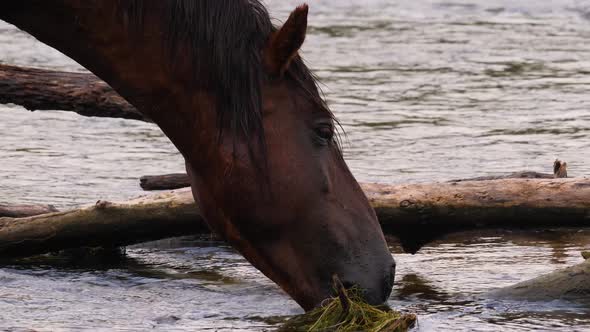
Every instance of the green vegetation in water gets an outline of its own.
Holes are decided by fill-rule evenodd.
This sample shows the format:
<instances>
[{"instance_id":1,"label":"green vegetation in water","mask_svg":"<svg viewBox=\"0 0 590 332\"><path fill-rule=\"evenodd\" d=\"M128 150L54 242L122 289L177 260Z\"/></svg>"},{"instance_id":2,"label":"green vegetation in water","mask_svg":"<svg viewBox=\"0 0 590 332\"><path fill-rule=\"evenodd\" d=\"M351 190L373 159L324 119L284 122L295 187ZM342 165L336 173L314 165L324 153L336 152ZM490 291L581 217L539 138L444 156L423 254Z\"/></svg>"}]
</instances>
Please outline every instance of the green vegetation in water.
<instances>
[{"instance_id":1,"label":"green vegetation in water","mask_svg":"<svg viewBox=\"0 0 590 332\"><path fill-rule=\"evenodd\" d=\"M404 314L387 308L375 307L364 302L358 289L354 289L346 290L339 281L337 277L334 277L334 288L338 293L338 297L330 298L321 306L305 314L294 317L288 320L278 331L336 331L341 332L356 331L379 332L401 332L406 331L415 324L416 318L415 314Z\"/></svg>"}]
</instances>

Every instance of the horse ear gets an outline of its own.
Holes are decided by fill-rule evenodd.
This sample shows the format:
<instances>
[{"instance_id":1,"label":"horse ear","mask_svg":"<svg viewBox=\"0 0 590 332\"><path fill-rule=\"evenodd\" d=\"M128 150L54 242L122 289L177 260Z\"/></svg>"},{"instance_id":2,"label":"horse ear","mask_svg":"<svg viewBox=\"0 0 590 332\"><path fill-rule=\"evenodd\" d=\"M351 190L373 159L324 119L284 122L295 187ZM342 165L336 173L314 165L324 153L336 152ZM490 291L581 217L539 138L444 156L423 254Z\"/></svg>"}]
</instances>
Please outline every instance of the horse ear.
<instances>
[{"instance_id":1,"label":"horse ear","mask_svg":"<svg viewBox=\"0 0 590 332\"><path fill-rule=\"evenodd\" d=\"M283 26L278 30L272 33L267 44L264 54L265 65L272 75L282 76L288 67L290 63L297 55L297 53L304 41L306 34L307 25L308 7L307 3L297 7L291 14Z\"/></svg>"}]
</instances>

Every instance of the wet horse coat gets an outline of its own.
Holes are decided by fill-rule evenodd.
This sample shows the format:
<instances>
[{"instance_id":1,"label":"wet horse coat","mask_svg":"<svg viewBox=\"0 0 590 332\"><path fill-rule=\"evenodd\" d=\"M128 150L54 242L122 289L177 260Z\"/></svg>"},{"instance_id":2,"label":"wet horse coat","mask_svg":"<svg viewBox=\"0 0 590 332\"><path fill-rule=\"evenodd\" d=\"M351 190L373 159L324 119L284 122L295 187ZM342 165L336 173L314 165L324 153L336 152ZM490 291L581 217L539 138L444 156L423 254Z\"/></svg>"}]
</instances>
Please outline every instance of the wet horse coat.
<instances>
[{"instance_id":1,"label":"wet horse coat","mask_svg":"<svg viewBox=\"0 0 590 332\"><path fill-rule=\"evenodd\" d=\"M334 136L334 118L320 94L313 76L297 53L305 38L308 8L304 5L297 8L281 28L273 27L266 9L256 0L111 0L93 1L71 0L5 0L0 5L0 18L28 32L74 59L111 85L115 90L155 122L171 140L185 158L194 196L211 228L223 237L257 268L278 284L305 309L313 308L331 293L331 276L336 273L346 286L359 285L369 303L380 303L386 300L391 290L395 267L374 212L346 165Z\"/></svg>"}]
</instances>

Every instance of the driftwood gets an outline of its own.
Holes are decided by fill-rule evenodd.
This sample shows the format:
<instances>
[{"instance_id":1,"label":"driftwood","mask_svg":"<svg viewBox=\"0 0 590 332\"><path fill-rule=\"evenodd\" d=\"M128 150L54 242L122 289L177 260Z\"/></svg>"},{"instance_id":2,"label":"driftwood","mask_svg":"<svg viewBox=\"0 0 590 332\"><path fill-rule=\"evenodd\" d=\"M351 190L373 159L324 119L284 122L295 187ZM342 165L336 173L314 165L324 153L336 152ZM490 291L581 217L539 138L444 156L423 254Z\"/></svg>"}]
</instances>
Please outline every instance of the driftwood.
<instances>
[{"instance_id":1,"label":"driftwood","mask_svg":"<svg viewBox=\"0 0 590 332\"><path fill-rule=\"evenodd\" d=\"M376 212L385 233L398 237L405 251L414 252L426 243L451 232L487 228L524 228L590 226L590 179L509 179L486 181L401 185L361 184ZM101 202L92 207L25 218L0 218L0 256L24 256L80 246L127 245L144 241L190 234L207 231L188 188L120 203Z\"/></svg>"},{"instance_id":2,"label":"driftwood","mask_svg":"<svg viewBox=\"0 0 590 332\"><path fill-rule=\"evenodd\" d=\"M492 298L497 298L517 300L536 301L567 300L590 302L590 259L582 253L585 261L579 264L544 275L513 285L490 292L488 296Z\"/></svg>"},{"instance_id":3,"label":"driftwood","mask_svg":"<svg viewBox=\"0 0 590 332\"><path fill-rule=\"evenodd\" d=\"M522 171L518 172L515 172L507 174L498 175L484 176L462 179L458 179L447 181L450 182L455 182L476 181L480 181L495 180L515 178L526 179L550 179L555 178L554 174L543 173L531 171Z\"/></svg>"},{"instance_id":4,"label":"driftwood","mask_svg":"<svg viewBox=\"0 0 590 332\"><path fill-rule=\"evenodd\" d=\"M72 111L84 116L91 116L132 119L146 121L150 121L119 95L106 83L91 73L72 73L30 68L18 67L0 64L0 104L6 104L10 103L20 105L31 111L40 110L51 110Z\"/></svg>"},{"instance_id":5,"label":"driftwood","mask_svg":"<svg viewBox=\"0 0 590 332\"><path fill-rule=\"evenodd\" d=\"M487 176L464 179L452 180L448 182L452 182L481 181L507 179L542 179L563 178L567 178L567 163L556 159L553 166L554 172L553 174L542 173L530 171L526 171L516 172L504 175ZM174 173L174 174L143 176L140 179L140 184L141 188L147 191L154 190L169 190L187 187L190 187L190 182L187 174L179 173Z\"/></svg>"},{"instance_id":6,"label":"driftwood","mask_svg":"<svg viewBox=\"0 0 590 332\"><path fill-rule=\"evenodd\" d=\"M590 227L590 179L507 179L450 183L395 185L364 184L363 188L376 212L385 233L393 234L400 238L402 245L406 251L413 252L428 242L450 232L481 228L517 229L522 228L574 226Z\"/></svg>"},{"instance_id":7,"label":"driftwood","mask_svg":"<svg viewBox=\"0 0 590 332\"><path fill-rule=\"evenodd\" d=\"M478 181L492 180L507 179L513 178L532 179L539 179L562 178L567 178L567 163L558 159L556 159L553 165L553 174L535 172L533 171L524 171L501 175L486 176L464 179L460 179L448 181L451 182Z\"/></svg>"},{"instance_id":8,"label":"driftwood","mask_svg":"<svg viewBox=\"0 0 590 332\"><path fill-rule=\"evenodd\" d=\"M0 218L4 217L18 218L50 213L59 211L53 206L51 205L14 205L0 204Z\"/></svg>"},{"instance_id":9,"label":"driftwood","mask_svg":"<svg viewBox=\"0 0 590 332\"><path fill-rule=\"evenodd\" d=\"M144 197L121 203L112 203L101 200L92 206L75 210L45 214L23 218L0 218L0 257L12 257L27 256L83 246L103 246L107 247L128 245L153 240L202 232L208 230L199 215L198 209L192 198L190 191L180 191Z\"/></svg>"},{"instance_id":10,"label":"driftwood","mask_svg":"<svg viewBox=\"0 0 590 332\"><path fill-rule=\"evenodd\" d=\"M172 190L186 187L190 187L190 182L187 174L181 173L172 173L174 174L154 175L141 176L140 181L140 187L144 190L148 191L159 190ZM477 177L465 179L450 180L449 183L459 182L482 181L508 179L550 179L557 178L552 174L535 172L531 171L522 171L507 174L505 175L498 175Z\"/></svg>"}]
</instances>

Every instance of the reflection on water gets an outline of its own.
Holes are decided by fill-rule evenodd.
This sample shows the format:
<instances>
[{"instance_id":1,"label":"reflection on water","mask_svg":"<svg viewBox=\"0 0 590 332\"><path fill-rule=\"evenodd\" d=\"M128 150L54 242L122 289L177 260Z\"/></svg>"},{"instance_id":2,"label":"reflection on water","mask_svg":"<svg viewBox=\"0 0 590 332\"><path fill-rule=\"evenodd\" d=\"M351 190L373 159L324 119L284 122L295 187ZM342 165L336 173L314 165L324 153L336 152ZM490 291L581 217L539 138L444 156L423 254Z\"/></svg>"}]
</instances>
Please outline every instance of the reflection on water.
<instances>
[{"instance_id":1,"label":"reflection on water","mask_svg":"<svg viewBox=\"0 0 590 332\"><path fill-rule=\"evenodd\" d=\"M300 313L300 309L280 290L225 244L204 238L189 237L130 247L120 256L109 252L90 263L91 256L73 255L34 258L16 262L4 262L0 275L0 328L23 327L48 330L85 328L97 330L115 327L125 330L139 330L154 328L165 331L178 330L212 330L225 329L250 330L271 329L290 315ZM590 232L566 231L534 233L506 232L473 233L449 236L424 248L416 255L403 254L391 243L399 265L396 285L389 304L394 307L417 313L420 318L419 330L493 331L503 327L518 331L549 327L553 330L569 331L574 321L576 326L590 328L590 304L561 302L543 303L530 303L490 300L485 297L486 291L546 273L556 268L581 262L579 251L590 246ZM554 252L560 252L560 263L554 261Z\"/></svg>"},{"instance_id":2,"label":"reflection on water","mask_svg":"<svg viewBox=\"0 0 590 332\"><path fill-rule=\"evenodd\" d=\"M399 182L443 180L526 170L549 172L555 156L568 162L570 175L581 176L590 174L590 113L590 5L581 0L530 1L467 1L312 0L309 35L302 53L323 80L326 96L346 131L345 156L355 175L362 181ZM0 329L25 328L53 331L85 328L95 330L259 330L301 311L292 301L230 248L204 239L179 239L127 248L127 256L97 263L82 255L5 264L0 269ZM417 255L401 254L393 242L399 273L390 305L419 313L421 331L571 330L574 325L580 330L590 329L589 306L567 303L529 304L487 301L484 295L491 288L509 285L580 261L579 250L589 247L590 237L587 232L540 232L533 237L515 232L452 236L422 249ZM141 194L137 178L142 175L184 171L182 160L159 130L150 124L114 119L95 119L57 112L30 113L15 106L0 106L0 202L49 203L64 208L95 202L99 198L122 199ZM0 58L2 62L72 70L83 70L76 64L7 25L0 23ZM299 0L268 0L272 15L284 19Z\"/></svg>"}]
</instances>

